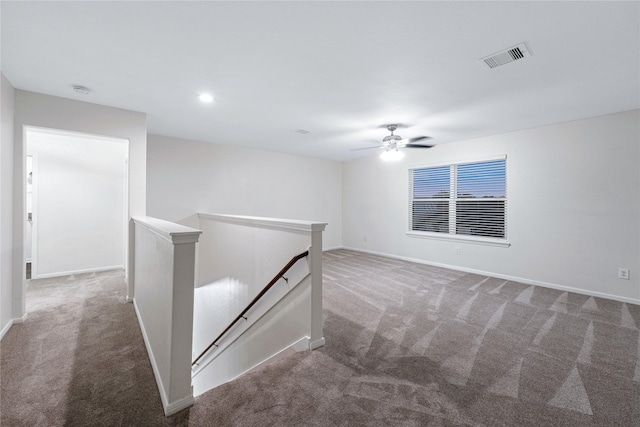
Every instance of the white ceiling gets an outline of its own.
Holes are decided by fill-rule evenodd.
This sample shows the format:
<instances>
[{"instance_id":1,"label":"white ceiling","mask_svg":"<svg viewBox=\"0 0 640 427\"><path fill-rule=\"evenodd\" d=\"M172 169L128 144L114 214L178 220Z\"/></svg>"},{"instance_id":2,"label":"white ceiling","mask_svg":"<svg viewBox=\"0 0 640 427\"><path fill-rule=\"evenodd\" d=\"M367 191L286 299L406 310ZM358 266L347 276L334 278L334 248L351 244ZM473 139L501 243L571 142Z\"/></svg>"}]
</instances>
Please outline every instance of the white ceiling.
<instances>
[{"instance_id":1,"label":"white ceiling","mask_svg":"<svg viewBox=\"0 0 640 427\"><path fill-rule=\"evenodd\" d=\"M438 144L640 108L640 2L515 2L215 2L211 1L133 2L13 2L1 1L1 69L15 88L148 113L148 133L340 160L375 154L376 150L354 151L350 149L375 145L387 132L378 126L397 121L411 126L396 132L405 137L428 135ZM489 71L478 59L526 41L533 56ZM196 97L203 91L213 92L216 102L205 106ZM85 85L94 92L86 97L71 90L73 84ZM298 129L311 131L301 136Z\"/></svg>"}]
</instances>

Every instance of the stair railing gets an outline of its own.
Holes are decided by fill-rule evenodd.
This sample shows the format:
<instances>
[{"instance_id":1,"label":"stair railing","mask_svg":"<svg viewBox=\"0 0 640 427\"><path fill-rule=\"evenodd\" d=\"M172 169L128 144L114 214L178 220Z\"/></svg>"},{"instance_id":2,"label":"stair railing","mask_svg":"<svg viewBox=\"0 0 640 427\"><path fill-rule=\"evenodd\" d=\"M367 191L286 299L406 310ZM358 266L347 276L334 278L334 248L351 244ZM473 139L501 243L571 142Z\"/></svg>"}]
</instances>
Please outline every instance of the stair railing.
<instances>
[{"instance_id":1,"label":"stair railing","mask_svg":"<svg viewBox=\"0 0 640 427\"><path fill-rule=\"evenodd\" d=\"M310 251L306 251L293 257L274 277L262 290L248 305L224 330L196 359L192 363L192 365L198 365L198 361L213 347L218 347L218 343L223 336L241 319L247 320L246 314L260 299L263 296L275 285L280 278L283 278L288 284L288 279L284 275L297 261L308 256Z\"/></svg>"}]
</instances>

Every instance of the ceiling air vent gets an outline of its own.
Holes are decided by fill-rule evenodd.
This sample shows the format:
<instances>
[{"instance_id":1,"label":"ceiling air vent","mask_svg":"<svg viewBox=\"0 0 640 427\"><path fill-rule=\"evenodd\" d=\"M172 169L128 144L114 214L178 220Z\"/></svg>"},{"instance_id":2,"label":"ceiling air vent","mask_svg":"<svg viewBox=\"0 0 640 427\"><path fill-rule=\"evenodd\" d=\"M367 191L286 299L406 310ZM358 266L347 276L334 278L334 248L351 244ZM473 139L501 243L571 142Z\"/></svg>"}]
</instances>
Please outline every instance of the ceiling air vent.
<instances>
[{"instance_id":1,"label":"ceiling air vent","mask_svg":"<svg viewBox=\"0 0 640 427\"><path fill-rule=\"evenodd\" d=\"M531 55L525 43L521 43L515 46L480 59L485 65L487 67L491 69L496 67L501 66L514 61L522 59Z\"/></svg>"}]
</instances>

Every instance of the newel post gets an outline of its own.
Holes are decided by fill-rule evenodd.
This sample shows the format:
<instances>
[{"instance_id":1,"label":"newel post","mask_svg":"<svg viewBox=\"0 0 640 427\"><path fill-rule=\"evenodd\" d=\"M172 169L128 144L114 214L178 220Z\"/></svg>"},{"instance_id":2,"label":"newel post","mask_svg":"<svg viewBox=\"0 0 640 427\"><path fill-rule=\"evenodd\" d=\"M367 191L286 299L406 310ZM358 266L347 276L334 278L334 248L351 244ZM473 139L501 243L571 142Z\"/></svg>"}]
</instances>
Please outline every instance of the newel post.
<instances>
[{"instance_id":1,"label":"newel post","mask_svg":"<svg viewBox=\"0 0 640 427\"><path fill-rule=\"evenodd\" d=\"M314 223L311 227L311 246L309 250L309 259L311 279L311 333L309 346L311 350L321 347L326 343L323 334L323 306L322 301L323 297L322 286L322 234L325 228L326 224L322 223Z\"/></svg>"},{"instance_id":2,"label":"newel post","mask_svg":"<svg viewBox=\"0 0 640 427\"><path fill-rule=\"evenodd\" d=\"M151 217L135 217L135 233L133 278L135 283L135 291L133 295L133 303L158 387L165 414L171 415L193 404L194 400L191 376L191 365L193 325L195 255L195 246L202 231Z\"/></svg>"}]
</instances>

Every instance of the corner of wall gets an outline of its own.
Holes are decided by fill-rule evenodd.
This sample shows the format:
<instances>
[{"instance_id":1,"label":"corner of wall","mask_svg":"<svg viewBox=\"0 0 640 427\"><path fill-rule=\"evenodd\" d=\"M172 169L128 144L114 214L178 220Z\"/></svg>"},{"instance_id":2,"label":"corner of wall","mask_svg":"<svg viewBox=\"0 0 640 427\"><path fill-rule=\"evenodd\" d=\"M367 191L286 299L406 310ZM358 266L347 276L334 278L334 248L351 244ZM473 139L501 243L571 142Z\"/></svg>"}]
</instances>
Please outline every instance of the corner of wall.
<instances>
[{"instance_id":1,"label":"corner of wall","mask_svg":"<svg viewBox=\"0 0 640 427\"><path fill-rule=\"evenodd\" d=\"M12 233L13 211L13 170L14 118L14 110L15 90L6 77L0 71L0 121L1 125L0 142L0 275L0 332L0 340L13 324L12 295L12 258L13 248Z\"/></svg>"}]
</instances>

